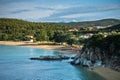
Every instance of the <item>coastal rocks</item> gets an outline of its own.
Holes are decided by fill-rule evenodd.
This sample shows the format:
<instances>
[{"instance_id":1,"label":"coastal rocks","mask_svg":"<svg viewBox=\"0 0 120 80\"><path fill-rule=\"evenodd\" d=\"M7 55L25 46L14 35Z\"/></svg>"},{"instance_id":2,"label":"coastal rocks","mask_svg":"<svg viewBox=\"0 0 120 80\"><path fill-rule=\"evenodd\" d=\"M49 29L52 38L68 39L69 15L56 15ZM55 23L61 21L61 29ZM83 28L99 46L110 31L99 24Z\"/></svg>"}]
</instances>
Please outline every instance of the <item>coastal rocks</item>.
<instances>
[{"instance_id":1,"label":"coastal rocks","mask_svg":"<svg viewBox=\"0 0 120 80\"><path fill-rule=\"evenodd\" d=\"M120 58L116 56L112 57L111 65L112 64L110 67L113 69L120 71L120 65L119 67L120 63Z\"/></svg>"},{"instance_id":2,"label":"coastal rocks","mask_svg":"<svg viewBox=\"0 0 120 80\"><path fill-rule=\"evenodd\" d=\"M30 60L49 60L47 61L52 60L67 60L71 58L67 56L62 56L58 55L60 56L43 56L30 58Z\"/></svg>"},{"instance_id":3,"label":"coastal rocks","mask_svg":"<svg viewBox=\"0 0 120 80\"><path fill-rule=\"evenodd\" d=\"M102 66L107 67L113 69L117 71L120 71L120 58L116 56L112 55L114 56L111 56L107 54L105 54L105 51L101 50L98 48L97 47L93 48L88 48L86 47L82 49L79 54L77 54L73 60L74 61L69 62L73 65L74 65L89 66L87 67L95 66L93 67L98 66Z\"/></svg>"}]
</instances>

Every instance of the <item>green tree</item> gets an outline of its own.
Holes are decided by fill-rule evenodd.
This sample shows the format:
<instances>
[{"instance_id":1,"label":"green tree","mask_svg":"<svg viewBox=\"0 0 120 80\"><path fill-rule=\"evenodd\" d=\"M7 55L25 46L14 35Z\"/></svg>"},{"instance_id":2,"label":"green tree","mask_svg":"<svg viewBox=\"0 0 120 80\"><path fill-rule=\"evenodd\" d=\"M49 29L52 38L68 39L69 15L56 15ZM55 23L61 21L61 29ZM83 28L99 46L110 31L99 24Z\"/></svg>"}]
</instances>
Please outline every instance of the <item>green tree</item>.
<instances>
[{"instance_id":1,"label":"green tree","mask_svg":"<svg viewBox=\"0 0 120 80\"><path fill-rule=\"evenodd\" d=\"M3 34L2 36L2 40L6 40L5 41L9 39L9 36L7 34Z\"/></svg>"},{"instance_id":2,"label":"green tree","mask_svg":"<svg viewBox=\"0 0 120 80\"><path fill-rule=\"evenodd\" d=\"M35 36L37 41L48 41L49 39L48 35L47 37L47 32L45 30L41 30L38 32L37 33Z\"/></svg>"},{"instance_id":3,"label":"green tree","mask_svg":"<svg viewBox=\"0 0 120 80\"><path fill-rule=\"evenodd\" d=\"M104 34L97 34L95 35L94 35L88 40L90 44L87 45L91 47L96 47L97 46L102 47L104 45L103 42Z\"/></svg>"},{"instance_id":4,"label":"green tree","mask_svg":"<svg viewBox=\"0 0 120 80\"><path fill-rule=\"evenodd\" d=\"M69 37L65 32L61 31L57 31L56 33L55 31L54 37L54 41L57 42L61 43L66 42Z\"/></svg>"},{"instance_id":5,"label":"green tree","mask_svg":"<svg viewBox=\"0 0 120 80\"><path fill-rule=\"evenodd\" d=\"M67 43L72 46L72 44L76 43L75 42L75 39L73 38L71 38L67 40Z\"/></svg>"},{"instance_id":6,"label":"green tree","mask_svg":"<svg viewBox=\"0 0 120 80\"><path fill-rule=\"evenodd\" d=\"M47 33L47 34L49 37L50 42L52 40L53 40L54 35L54 31L53 30L49 30Z\"/></svg>"}]
</instances>

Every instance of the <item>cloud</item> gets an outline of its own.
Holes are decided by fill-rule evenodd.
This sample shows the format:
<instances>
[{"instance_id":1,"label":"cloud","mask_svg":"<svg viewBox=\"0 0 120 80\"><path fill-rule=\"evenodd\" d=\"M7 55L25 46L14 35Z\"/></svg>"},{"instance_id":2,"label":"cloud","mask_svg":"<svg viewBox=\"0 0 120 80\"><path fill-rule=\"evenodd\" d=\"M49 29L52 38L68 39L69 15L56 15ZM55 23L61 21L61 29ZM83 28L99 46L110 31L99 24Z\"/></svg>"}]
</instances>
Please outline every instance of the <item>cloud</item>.
<instances>
[{"instance_id":1,"label":"cloud","mask_svg":"<svg viewBox=\"0 0 120 80\"><path fill-rule=\"evenodd\" d=\"M29 2L31 3L23 3L22 1L22 3L19 3L15 4L17 3L12 3L8 5L7 6L7 7L2 6L4 5L1 6L0 4L0 10L2 10L0 14L0 17L17 18L22 19L32 19L43 18L48 17L54 13L54 10L48 9L45 7L36 7L36 4L34 3ZM27 4L28 4L30 5L28 6Z\"/></svg>"},{"instance_id":2,"label":"cloud","mask_svg":"<svg viewBox=\"0 0 120 80\"><path fill-rule=\"evenodd\" d=\"M25 9L21 10L18 10L10 12L14 14L15 12L15 14L18 13L27 12L31 10Z\"/></svg>"},{"instance_id":3,"label":"cloud","mask_svg":"<svg viewBox=\"0 0 120 80\"><path fill-rule=\"evenodd\" d=\"M52 17L66 20L67 18L67 20L70 19L74 19L79 18L79 20L82 16L82 18L85 17L92 17L90 18L95 17L102 15L100 13L113 11L120 10L120 5L105 5L103 6L93 6L87 7L89 6L85 7L87 6L81 7L80 6L74 7L70 7L66 9L55 10L57 11L52 15L49 17L48 18L48 19L52 19Z\"/></svg>"},{"instance_id":4,"label":"cloud","mask_svg":"<svg viewBox=\"0 0 120 80\"><path fill-rule=\"evenodd\" d=\"M76 6L78 7L73 7L59 11L58 15L67 15L80 14L91 13L98 12L102 12L114 10L120 10L120 5L107 5L103 6L90 6L84 7Z\"/></svg>"},{"instance_id":5,"label":"cloud","mask_svg":"<svg viewBox=\"0 0 120 80\"><path fill-rule=\"evenodd\" d=\"M97 16L100 20L103 16L103 18L110 18L110 16L113 18L117 17L115 16L120 16L114 12L118 12L116 13L120 12L120 6L118 5L105 5L103 6L97 6L83 7L78 6L76 7L70 7L66 9L56 9L55 12L48 17L44 18L37 19L38 22L39 20L42 21L47 21L51 22L52 21L59 22L57 21L62 22L72 22L74 20L80 21L81 20L85 20L83 21L88 20L92 20L96 18L97 20ZM114 17L111 16L112 15L114 14Z\"/></svg>"},{"instance_id":6,"label":"cloud","mask_svg":"<svg viewBox=\"0 0 120 80\"><path fill-rule=\"evenodd\" d=\"M69 19L73 18L84 17L92 16L92 14L88 13L84 13L86 14L73 14L61 16L60 18L65 18Z\"/></svg>"},{"instance_id":7,"label":"cloud","mask_svg":"<svg viewBox=\"0 0 120 80\"><path fill-rule=\"evenodd\" d=\"M53 15L53 11L48 10L50 11L40 11L36 10L34 11L25 12L14 14L10 14L5 17L9 17L18 18L22 19L20 18L25 19L31 19L44 18L49 17L52 13Z\"/></svg>"},{"instance_id":8,"label":"cloud","mask_svg":"<svg viewBox=\"0 0 120 80\"><path fill-rule=\"evenodd\" d=\"M44 10L56 10L54 9L49 7L45 7L39 6L38 7L34 7L35 9Z\"/></svg>"},{"instance_id":9,"label":"cloud","mask_svg":"<svg viewBox=\"0 0 120 80\"><path fill-rule=\"evenodd\" d=\"M39 5L33 8L36 8L34 9L45 10L62 10L71 8L71 6L63 5L51 5L53 6L46 5L48 6L43 5Z\"/></svg>"},{"instance_id":10,"label":"cloud","mask_svg":"<svg viewBox=\"0 0 120 80\"><path fill-rule=\"evenodd\" d=\"M104 13L108 15L115 16L116 18L116 12L120 13L120 6L119 4L115 4L109 5L111 4L93 5L84 5L76 3L78 5L72 4L76 2L69 2L69 0L62 1L58 0L60 1L50 0L1 0L0 3L0 17L18 18L22 19L38 21L57 21L55 22L60 21L60 22L65 21L71 21L78 20L76 21L83 20L89 18L89 19L93 17L98 18L96 17L100 18L99 16L103 15L102 13L106 12L108 13ZM117 13L117 17L118 17L120 17L118 14ZM111 14L110 12L112 12L112 15ZM78 0L77 0L78 2L80 1Z\"/></svg>"}]
</instances>

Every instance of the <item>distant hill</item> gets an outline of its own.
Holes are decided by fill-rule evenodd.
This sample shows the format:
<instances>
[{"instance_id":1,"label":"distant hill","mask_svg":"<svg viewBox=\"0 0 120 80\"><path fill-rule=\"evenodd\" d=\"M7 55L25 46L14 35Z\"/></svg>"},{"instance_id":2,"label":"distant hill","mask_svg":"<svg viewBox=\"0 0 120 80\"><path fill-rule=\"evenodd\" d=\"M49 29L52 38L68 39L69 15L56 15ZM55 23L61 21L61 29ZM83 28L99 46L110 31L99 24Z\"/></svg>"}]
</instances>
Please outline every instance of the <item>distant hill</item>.
<instances>
[{"instance_id":1,"label":"distant hill","mask_svg":"<svg viewBox=\"0 0 120 80\"><path fill-rule=\"evenodd\" d=\"M117 25L115 25L101 30L106 31L120 31L120 24L119 24Z\"/></svg>"},{"instance_id":2,"label":"distant hill","mask_svg":"<svg viewBox=\"0 0 120 80\"><path fill-rule=\"evenodd\" d=\"M25 24L23 25L34 23L39 25L43 24L47 24L52 25L50 24L55 25L59 25L59 24L64 26L65 24L65 26L76 27L87 27L100 26L106 26L111 25L111 26L120 24L120 19L105 19L94 21L90 21L76 22L62 23L55 23L41 22L30 22L18 19L6 18L0 18L0 23L2 23L7 24L5 23L9 24L14 23L14 25L17 24L21 24L19 25L23 24L21 25Z\"/></svg>"},{"instance_id":3,"label":"distant hill","mask_svg":"<svg viewBox=\"0 0 120 80\"><path fill-rule=\"evenodd\" d=\"M112 25L110 26L120 24L120 20L118 19L101 19L103 20L91 21L87 21L81 22L77 22L63 23L59 23L61 24L69 26L78 27L87 27L100 26L105 26Z\"/></svg>"}]
</instances>

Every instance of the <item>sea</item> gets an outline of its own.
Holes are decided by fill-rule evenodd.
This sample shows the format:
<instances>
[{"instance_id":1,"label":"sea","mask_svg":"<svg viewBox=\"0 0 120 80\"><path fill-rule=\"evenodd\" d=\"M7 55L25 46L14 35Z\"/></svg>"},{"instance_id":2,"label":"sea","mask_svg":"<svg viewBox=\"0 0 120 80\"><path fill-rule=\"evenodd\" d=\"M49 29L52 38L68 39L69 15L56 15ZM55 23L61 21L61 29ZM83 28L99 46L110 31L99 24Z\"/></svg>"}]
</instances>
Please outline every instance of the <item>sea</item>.
<instances>
[{"instance_id":1,"label":"sea","mask_svg":"<svg viewBox=\"0 0 120 80\"><path fill-rule=\"evenodd\" d=\"M64 55L71 56L75 56L75 54L73 54L51 50L39 49L26 47L20 46L1 45L0 45L0 80L104 80L104 78L103 78L97 74L90 70L86 68L79 66L72 65L69 63L71 60L52 61L36 60L30 60L31 57L36 57L50 55L48 56Z\"/></svg>"}]
</instances>

